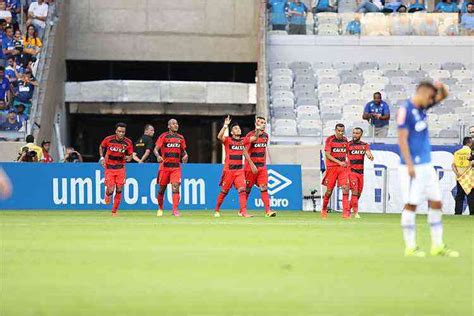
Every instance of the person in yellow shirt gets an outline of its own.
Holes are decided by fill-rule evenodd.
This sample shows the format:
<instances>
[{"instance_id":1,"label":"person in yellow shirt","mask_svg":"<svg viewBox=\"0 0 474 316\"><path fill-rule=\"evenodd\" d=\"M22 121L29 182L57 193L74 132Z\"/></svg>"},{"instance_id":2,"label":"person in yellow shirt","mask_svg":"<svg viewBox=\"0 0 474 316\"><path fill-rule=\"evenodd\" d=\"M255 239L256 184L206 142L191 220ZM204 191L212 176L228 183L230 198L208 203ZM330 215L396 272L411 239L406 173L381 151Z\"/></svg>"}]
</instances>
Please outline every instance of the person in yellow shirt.
<instances>
[{"instance_id":1,"label":"person in yellow shirt","mask_svg":"<svg viewBox=\"0 0 474 316\"><path fill-rule=\"evenodd\" d=\"M41 161L43 158L43 153L42 148L34 143L35 140L33 135L28 135L26 138L26 145L21 146L19 153L20 157L22 153L24 147L28 147L29 151L35 151L36 153L37 161Z\"/></svg>"},{"instance_id":2,"label":"person in yellow shirt","mask_svg":"<svg viewBox=\"0 0 474 316\"><path fill-rule=\"evenodd\" d=\"M458 178L468 170L472 168L471 152L471 148L473 143L471 137L464 137L463 142L463 147L454 153L454 160L452 164L452 169L456 175L456 178ZM470 215L474 215L474 189L472 189L468 195L465 191L457 179L457 191L455 199L455 215L462 215L463 209L464 201L467 195L467 200L470 213Z\"/></svg>"}]
</instances>

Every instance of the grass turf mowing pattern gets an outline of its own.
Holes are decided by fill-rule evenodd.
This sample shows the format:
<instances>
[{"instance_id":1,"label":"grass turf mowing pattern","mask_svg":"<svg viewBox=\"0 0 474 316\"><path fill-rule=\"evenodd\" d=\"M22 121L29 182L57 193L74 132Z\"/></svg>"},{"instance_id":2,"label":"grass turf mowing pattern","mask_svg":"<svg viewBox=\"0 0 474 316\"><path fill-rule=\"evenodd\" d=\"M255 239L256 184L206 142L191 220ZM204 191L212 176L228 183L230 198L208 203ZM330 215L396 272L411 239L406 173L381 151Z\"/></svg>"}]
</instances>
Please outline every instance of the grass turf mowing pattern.
<instances>
[{"instance_id":1,"label":"grass turf mowing pattern","mask_svg":"<svg viewBox=\"0 0 474 316\"><path fill-rule=\"evenodd\" d=\"M399 215L363 215L361 220L344 220L332 213L326 221L320 219L319 214L298 212L280 212L276 218L264 218L262 212L254 213L257 217L248 219L237 217L235 212L224 212L222 218L212 218L213 212L183 212L181 218L173 218L168 211L162 219L149 212L121 212L119 218L112 218L109 212L0 212L1 270L0 315L177 315L190 314L291 315L310 314L349 315L472 315L472 259L473 219L465 217L444 217L446 239L449 245L461 252L461 258L404 258ZM418 242L422 248L429 251L429 231L425 216L418 216Z\"/></svg>"}]
</instances>

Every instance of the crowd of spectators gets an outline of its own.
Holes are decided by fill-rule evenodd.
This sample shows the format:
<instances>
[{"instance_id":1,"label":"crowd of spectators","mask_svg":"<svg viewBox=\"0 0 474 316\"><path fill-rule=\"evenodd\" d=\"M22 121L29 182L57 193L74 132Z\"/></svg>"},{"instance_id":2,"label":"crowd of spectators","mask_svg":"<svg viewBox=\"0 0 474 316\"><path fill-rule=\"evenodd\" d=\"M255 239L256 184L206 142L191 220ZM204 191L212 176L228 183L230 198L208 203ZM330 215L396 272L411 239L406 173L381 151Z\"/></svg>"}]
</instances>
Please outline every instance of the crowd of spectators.
<instances>
[{"instance_id":1,"label":"crowd of spectators","mask_svg":"<svg viewBox=\"0 0 474 316\"><path fill-rule=\"evenodd\" d=\"M53 158L50 154L50 150L51 142L47 140L42 141L40 147L35 143L35 139L33 135L28 135L25 140L26 144L21 146L18 152L17 162L33 162L50 163L55 162ZM83 158L81 154L72 147L66 147L64 155L64 159L60 162L69 163L78 163L83 162Z\"/></svg>"},{"instance_id":2,"label":"crowd of spectators","mask_svg":"<svg viewBox=\"0 0 474 316\"><path fill-rule=\"evenodd\" d=\"M49 5L54 3L54 0L0 0L0 126L0 131L11 131L16 132L25 130L31 111L33 95L38 83L34 76L35 66L43 45L42 41L46 25L46 20L48 15ZM26 22L21 24L21 20Z\"/></svg>"},{"instance_id":3,"label":"crowd of spectators","mask_svg":"<svg viewBox=\"0 0 474 316\"><path fill-rule=\"evenodd\" d=\"M271 13L271 24L273 30L285 30L288 24L288 34L306 34L306 17L309 12L316 14L322 12L332 12L336 13L355 12L362 13L373 12L379 12L387 14L406 13L411 13L423 11L427 11L425 0L311 0L310 5L301 0L268 0L268 7ZM474 35L474 1L468 0L461 0L458 2L455 0L443 0L437 3L433 12L448 13L460 13L460 19L461 33L464 35ZM357 28L360 28L359 18L355 18L348 31L349 34L357 34Z\"/></svg>"}]
</instances>

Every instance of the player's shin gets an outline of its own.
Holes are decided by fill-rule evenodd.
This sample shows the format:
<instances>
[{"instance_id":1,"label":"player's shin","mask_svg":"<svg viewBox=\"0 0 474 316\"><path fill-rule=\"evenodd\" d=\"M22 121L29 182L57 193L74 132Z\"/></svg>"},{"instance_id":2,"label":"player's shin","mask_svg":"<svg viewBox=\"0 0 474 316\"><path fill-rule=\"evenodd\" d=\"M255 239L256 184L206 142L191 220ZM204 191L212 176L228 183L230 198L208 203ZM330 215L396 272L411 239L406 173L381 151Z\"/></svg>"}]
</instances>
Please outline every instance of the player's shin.
<instances>
[{"instance_id":1,"label":"player's shin","mask_svg":"<svg viewBox=\"0 0 474 316\"><path fill-rule=\"evenodd\" d=\"M114 197L114 199L112 213L116 213L119 207L121 200L122 196L122 192L120 191L116 191L116 193Z\"/></svg>"},{"instance_id":2,"label":"player's shin","mask_svg":"<svg viewBox=\"0 0 474 316\"><path fill-rule=\"evenodd\" d=\"M222 190L218 196L217 201L216 207L215 210L217 212L221 211L220 210L220 208L227 194L227 192L222 192Z\"/></svg>"},{"instance_id":3,"label":"player's shin","mask_svg":"<svg viewBox=\"0 0 474 316\"><path fill-rule=\"evenodd\" d=\"M350 204L350 208L353 212L355 214L359 213L358 212L358 205L359 195L354 193L351 195Z\"/></svg>"},{"instance_id":4,"label":"player's shin","mask_svg":"<svg viewBox=\"0 0 474 316\"><path fill-rule=\"evenodd\" d=\"M269 195L267 190L262 190L261 193L261 197L264 205L265 211L265 212L269 212L270 210L270 200Z\"/></svg>"},{"instance_id":5,"label":"player's shin","mask_svg":"<svg viewBox=\"0 0 474 316\"><path fill-rule=\"evenodd\" d=\"M164 200L164 193L159 192L157 197L159 209L162 210L163 210Z\"/></svg>"},{"instance_id":6,"label":"player's shin","mask_svg":"<svg viewBox=\"0 0 474 316\"><path fill-rule=\"evenodd\" d=\"M401 225L406 248L408 249L412 249L416 248L416 225L415 223L416 215L415 211L408 210L404 209L402 212L401 219Z\"/></svg>"},{"instance_id":7,"label":"player's shin","mask_svg":"<svg viewBox=\"0 0 474 316\"><path fill-rule=\"evenodd\" d=\"M442 211L439 209L433 209L429 208L428 213L427 220L430 227L431 239L433 248L440 247L443 245L443 234L442 215Z\"/></svg>"},{"instance_id":8,"label":"player's shin","mask_svg":"<svg viewBox=\"0 0 474 316\"><path fill-rule=\"evenodd\" d=\"M246 209L247 201L247 196L245 191L243 190L241 191L239 191L239 199L240 213L244 214L247 213L247 207Z\"/></svg>"},{"instance_id":9,"label":"player's shin","mask_svg":"<svg viewBox=\"0 0 474 316\"><path fill-rule=\"evenodd\" d=\"M350 217L350 211L349 196L349 192L343 192L342 200L343 210L343 217Z\"/></svg>"},{"instance_id":10,"label":"player's shin","mask_svg":"<svg viewBox=\"0 0 474 316\"><path fill-rule=\"evenodd\" d=\"M177 192L173 192L172 195L173 211L174 213L178 211L178 207L180 199L180 195L179 191Z\"/></svg>"}]
</instances>

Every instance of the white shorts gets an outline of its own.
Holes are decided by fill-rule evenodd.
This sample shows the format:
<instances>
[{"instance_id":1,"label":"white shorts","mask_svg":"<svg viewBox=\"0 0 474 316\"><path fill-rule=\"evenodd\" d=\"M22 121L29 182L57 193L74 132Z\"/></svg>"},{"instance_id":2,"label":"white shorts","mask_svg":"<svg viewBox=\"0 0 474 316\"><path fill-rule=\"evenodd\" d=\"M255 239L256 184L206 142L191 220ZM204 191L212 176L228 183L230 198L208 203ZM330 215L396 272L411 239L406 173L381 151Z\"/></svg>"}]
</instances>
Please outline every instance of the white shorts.
<instances>
[{"instance_id":1,"label":"white shorts","mask_svg":"<svg viewBox=\"0 0 474 316\"><path fill-rule=\"evenodd\" d=\"M415 173L415 178L410 178L406 164L399 167L400 182L402 197L404 204L419 205L424 202L429 201L441 201L441 192L437 173L431 164L414 165Z\"/></svg>"}]
</instances>

